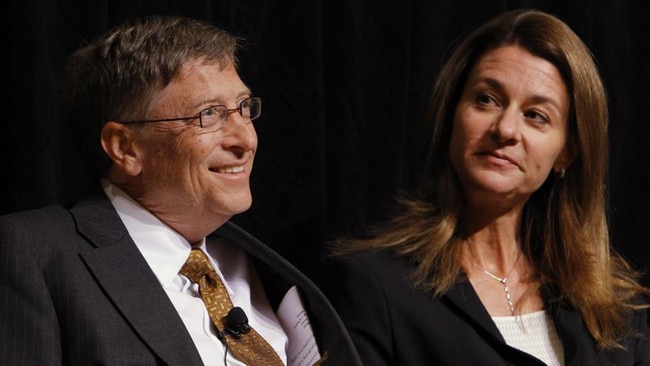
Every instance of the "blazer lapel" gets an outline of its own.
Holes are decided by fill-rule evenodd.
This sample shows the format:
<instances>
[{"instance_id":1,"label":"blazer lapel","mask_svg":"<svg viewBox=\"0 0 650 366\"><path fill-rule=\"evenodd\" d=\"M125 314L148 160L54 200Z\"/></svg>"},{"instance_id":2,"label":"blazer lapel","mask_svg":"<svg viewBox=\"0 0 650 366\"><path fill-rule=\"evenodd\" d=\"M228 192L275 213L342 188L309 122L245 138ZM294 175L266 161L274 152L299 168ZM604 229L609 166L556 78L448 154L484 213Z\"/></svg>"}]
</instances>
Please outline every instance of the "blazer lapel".
<instances>
[{"instance_id":1,"label":"blazer lapel","mask_svg":"<svg viewBox=\"0 0 650 366\"><path fill-rule=\"evenodd\" d=\"M81 253L82 258L103 289L133 328L160 358L170 365L201 365L202 361L185 327L172 304L145 260L128 234L119 217L108 199L103 198L89 201L75 207L70 211L77 221L79 232L95 245L95 248Z\"/></svg>"},{"instance_id":2,"label":"blazer lapel","mask_svg":"<svg viewBox=\"0 0 650 366\"><path fill-rule=\"evenodd\" d=\"M443 297L448 302L459 311L463 312L465 317L468 317L470 321L476 324L480 329L501 342L506 342L478 297L471 284L465 275L461 275L456 285L451 288Z\"/></svg>"},{"instance_id":3,"label":"blazer lapel","mask_svg":"<svg viewBox=\"0 0 650 366\"><path fill-rule=\"evenodd\" d=\"M550 311L553 318L556 329L563 345L565 362L565 366L584 365L597 365L599 362L595 354L586 350L592 349L594 340L587 330L580 314L576 309L558 306L553 306Z\"/></svg>"},{"instance_id":4,"label":"blazer lapel","mask_svg":"<svg viewBox=\"0 0 650 366\"><path fill-rule=\"evenodd\" d=\"M441 298L458 311L469 322L475 324L476 331L481 334L487 343L500 354L506 360L508 365L512 364L517 365L544 365L544 363L531 355L508 345L494 322L478 297L466 275L462 274L456 284Z\"/></svg>"}]
</instances>

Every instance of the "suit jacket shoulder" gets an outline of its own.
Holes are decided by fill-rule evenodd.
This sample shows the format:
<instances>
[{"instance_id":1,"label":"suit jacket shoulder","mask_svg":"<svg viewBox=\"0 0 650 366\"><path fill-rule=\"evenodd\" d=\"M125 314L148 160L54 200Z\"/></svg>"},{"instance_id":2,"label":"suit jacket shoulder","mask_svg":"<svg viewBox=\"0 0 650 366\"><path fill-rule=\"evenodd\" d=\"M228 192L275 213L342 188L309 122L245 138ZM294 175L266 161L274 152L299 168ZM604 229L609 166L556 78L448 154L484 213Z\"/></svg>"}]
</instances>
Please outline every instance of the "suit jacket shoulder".
<instances>
[{"instance_id":1,"label":"suit jacket shoulder","mask_svg":"<svg viewBox=\"0 0 650 366\"><path fill-rule=\"evenodd\" d=\"M0 294L0 359L13 360L14 364L37 365L81 364L160 365L202 365L200 357L181 320L155 276L131 239L109 200L101 196L95 199L84 201L70 209L57 205L3 216L0 220Z\"/></svg>"}]
</instances>

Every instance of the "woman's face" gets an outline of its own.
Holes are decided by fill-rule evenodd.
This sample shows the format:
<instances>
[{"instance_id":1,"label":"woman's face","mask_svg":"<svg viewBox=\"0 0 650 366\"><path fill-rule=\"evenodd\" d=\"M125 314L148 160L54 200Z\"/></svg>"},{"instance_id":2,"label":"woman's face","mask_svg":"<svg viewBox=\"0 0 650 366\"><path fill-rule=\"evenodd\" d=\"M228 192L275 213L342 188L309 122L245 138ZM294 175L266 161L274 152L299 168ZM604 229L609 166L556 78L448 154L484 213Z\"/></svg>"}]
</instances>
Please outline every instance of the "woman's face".
<instances>
[{"instance_id":1,"label":"woman's face","mask_svg":"<svg viewBox=\"0 0 650 366\"><path fill-rule=\"evenodd\" d=\"M452 166L460 180L462 188L470 206L485 203L510 206L523 205L530 195L538 189L547 178L552 169L559 171L570 165L570 157L566 146L567 140L569 101L568 91L557 69L552 63L531 54L521 47L515 45L501 47L490 51L481 57L470 72L455 111L449 149Z\"/></svg>"}]
</instances>

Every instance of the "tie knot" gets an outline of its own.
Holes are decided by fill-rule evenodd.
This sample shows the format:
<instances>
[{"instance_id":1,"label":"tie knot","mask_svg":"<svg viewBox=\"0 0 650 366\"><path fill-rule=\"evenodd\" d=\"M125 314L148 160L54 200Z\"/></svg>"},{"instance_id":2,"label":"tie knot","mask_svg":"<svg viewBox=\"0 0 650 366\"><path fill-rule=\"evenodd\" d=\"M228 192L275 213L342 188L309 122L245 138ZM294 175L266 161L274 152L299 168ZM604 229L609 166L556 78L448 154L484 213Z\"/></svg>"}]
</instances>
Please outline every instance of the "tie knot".
<instances>
[{"instance_id":1,"label":"tie knot","mask_svg":"<svg viewBox=\"0 0 650 366\"><path fill-rule=\"evenodd\" d=\"M199 249L194 248L196 249L192 249L185 263L179 272L180 274L184 275L190 279L194 283L198 283L200 279L204 277L214 271L214 269L210 263L205 253Z\"/></svg>"}]
</instances>

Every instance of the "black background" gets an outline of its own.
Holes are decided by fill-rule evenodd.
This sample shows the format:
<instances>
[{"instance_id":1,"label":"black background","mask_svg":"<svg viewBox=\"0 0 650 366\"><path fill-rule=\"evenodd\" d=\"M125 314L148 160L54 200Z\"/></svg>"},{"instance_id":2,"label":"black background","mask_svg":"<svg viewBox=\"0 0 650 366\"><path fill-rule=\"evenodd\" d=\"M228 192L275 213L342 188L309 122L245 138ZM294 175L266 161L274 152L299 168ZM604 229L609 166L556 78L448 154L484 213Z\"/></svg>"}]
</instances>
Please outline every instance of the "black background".
<instances>
[{"instance_id":1,"label":"black background","mask_svg":"<svg viewBox=\"0 0 650 366\"><path fill-rule=\"evenodd\" d=\"M260 143L252 178L253 207L233 220L288 258L310 276L326 275L315 270L326 240L387 216L391 205L391 196L399 190L410 190L416 183L423 157L423 117L433 82L452 43L466 31L494 15L513 8L530 7L548 11L567 22L593 51L610 97L610 165L611 231L616 248L642 269L650 267L650 222L648 154L650 81L646 55L650 49L644 1L541 1L453 0L431 1L335 0L255 1L251 0L85 1L11 0L2 15L9 30L4 55L9 81L2 84L9 103L3 114L1 155L4 184L0 214L66 200L80 190L75 157L66 155L67 145L56 100L61 88L65 58L74 49L128 17L150 14L174 14L206 19L248 40L248 46L241 54L241 77L263 101L263 115L256 122Z\"/></svg>"}]
</instances>

